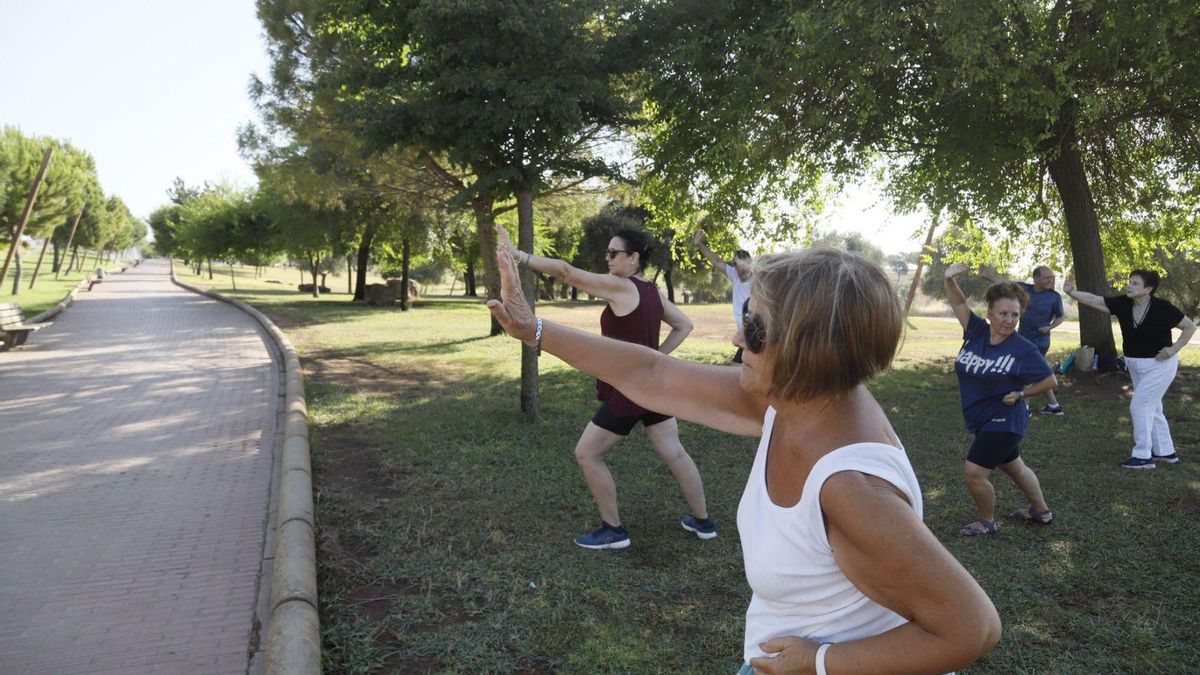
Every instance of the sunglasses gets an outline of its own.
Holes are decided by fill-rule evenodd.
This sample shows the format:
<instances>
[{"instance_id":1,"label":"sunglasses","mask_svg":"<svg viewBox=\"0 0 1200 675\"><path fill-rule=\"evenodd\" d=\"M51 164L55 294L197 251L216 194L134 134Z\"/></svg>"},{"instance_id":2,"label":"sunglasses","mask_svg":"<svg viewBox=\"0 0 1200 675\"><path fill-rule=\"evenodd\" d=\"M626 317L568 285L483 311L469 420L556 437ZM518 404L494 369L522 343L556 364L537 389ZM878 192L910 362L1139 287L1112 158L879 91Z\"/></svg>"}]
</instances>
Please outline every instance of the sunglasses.
<instances>
[{"instance_id":1,"label":"sunglasses","mask_svg":"<svg viewBox=\"0 0 1200 675\"><path fill-rule=\"evenodd\" d=\"M757 315L750 312L747 300L743 305L742 322L742 330L747 349L752 353L757 354L761 352L766 345L766 328L761 318Z\"/></svg>"},{"instance_id":2,"label":"sunglasses","mask_svg":"<svg viewBox=\"0 0 1200 675\"><path fill-rule=\"evenodd\" d=\"M625 250L607 249L605 253L606 259L611 260L617 257L617 255L623 253L628 254L632 251Z\"/></svg>"}]
</instances>

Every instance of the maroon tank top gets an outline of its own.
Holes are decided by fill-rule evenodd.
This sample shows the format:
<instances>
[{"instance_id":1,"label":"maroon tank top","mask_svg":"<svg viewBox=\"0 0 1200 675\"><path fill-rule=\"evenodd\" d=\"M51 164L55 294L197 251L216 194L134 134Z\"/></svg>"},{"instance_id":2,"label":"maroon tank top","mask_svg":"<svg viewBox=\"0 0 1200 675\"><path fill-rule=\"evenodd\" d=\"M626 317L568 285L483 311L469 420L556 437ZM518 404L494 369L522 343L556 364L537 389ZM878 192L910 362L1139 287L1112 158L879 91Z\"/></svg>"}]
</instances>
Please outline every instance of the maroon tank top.
<instances>
[{"instance_id":1,"label":"maroon tank top","mask_svg":"<svg viewBox=\"0 0 1200 675\"><path fill-rule=\"evenodd\" d=\"M633 311L624 316L617 316L609 305L603 310L600 320L602 336L658 349L660 342L661 323L664 312L661 298L656 285L646 280L632 277L628 279L633 282L639 293L639 304ZM606 402L611 413L618 416L639 416L652 412L635 404L608 383L597 380L597 399Z\"/></svg>"}]
</instances>

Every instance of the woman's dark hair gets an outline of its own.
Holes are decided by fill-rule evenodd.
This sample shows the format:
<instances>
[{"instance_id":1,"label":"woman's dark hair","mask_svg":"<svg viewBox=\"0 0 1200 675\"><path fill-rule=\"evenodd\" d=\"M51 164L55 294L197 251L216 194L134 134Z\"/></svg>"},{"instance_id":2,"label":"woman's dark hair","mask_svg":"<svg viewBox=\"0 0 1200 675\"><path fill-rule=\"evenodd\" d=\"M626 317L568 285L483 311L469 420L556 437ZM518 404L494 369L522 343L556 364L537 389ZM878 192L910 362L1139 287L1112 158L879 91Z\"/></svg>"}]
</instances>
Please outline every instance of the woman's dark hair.
<instances>
[{"instance_id":1,"label":"woman's dark hair","mask_svg":"<svg viewBox=\"0 0 1200 675\"><path fill-rule=\"evenodd\" d=\"M1028 294L1018 283L1007 281L993 284L986 291L985 298L989 310L998 299L1011 299L1018 302L1022 313L1024 313L1029 303L1029 298Z\"/></svg>"},{"instance_id":2,"label":"woman's dark hair","mask_svg":"<svg viewBox=\"0 0 1200 675\"><path fill-rule=\"evenodd\" d=\"M1131 278L1135 276L1139 277L1145 286L1151 289L1150 293L1152 298L1161 282L1161 276L1157 271L1144 269L1135 269L1130 274Z\"/></svg>"},{"instance_id":3,"label":"woman's dark hair","mask_svg":"<svg viewBox=\"0 0 1200 675\"><path fill-rule=\"evenodd\" d=\"M621 230L614 234L614 236L621 239L628 250L639 254L639 272L644 271L647 262L653 250L648 244L648 239L644 233L632 230Z\"/></svg>"}]
</instances>

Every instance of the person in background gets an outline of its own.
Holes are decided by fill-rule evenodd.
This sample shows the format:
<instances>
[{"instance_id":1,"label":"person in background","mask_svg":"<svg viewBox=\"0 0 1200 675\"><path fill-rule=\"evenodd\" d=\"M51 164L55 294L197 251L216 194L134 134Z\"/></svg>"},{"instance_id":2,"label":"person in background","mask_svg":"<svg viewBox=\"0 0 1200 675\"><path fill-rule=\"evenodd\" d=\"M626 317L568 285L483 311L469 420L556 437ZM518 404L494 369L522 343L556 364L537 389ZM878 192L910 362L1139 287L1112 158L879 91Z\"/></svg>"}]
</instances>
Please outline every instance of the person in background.
<instances>
[{"instance_id":1,"label":"person in background","mask_svg":"<svg viewBox=\"0 0 1200 675\"><path fill-rule=\"evenodd\" d=\"M975 439L964 462L964 480L977 509L977 518L959 531L962 536L995 535L997 528L994 517L995 493L989 478L993 470L1000 468L1027 497L1029 506L1010 513L1011 518L1047 525L1053 518L1035 473L1020 458L1020 444L1028 430L1030 413L1025 399L1044 393L1057 385L1056 378L1036 346L1015 332L1021 313L1028 301L1028 296L1018 284L1006 281L994 284L986 291L987 321L983 320L971 310L956 278L970 268L964 264L955 264L946 269L944 278L947 300L964 330L964 341L955 362L964 419Z\"/></svg>"},{"instance_id":2,"label":"person in background","mask_svg":"<svg viewBox=\"0 0 1200 675\"><path fill-rule=\"evenodd\" d=\"M680 520L681 527L701 539L711 539L717 536L714 522L709 518L701 476L693 460L680 442L677 419L632 402L607 379L597 379L597 397L602 403L577 442L575 455L602 518L599 529L574 539L576 545L590 549L623 549L631 544L630 536L619 515L615 482L603 458L641 422L657 452L677 480L692 511ZM535 271L553 276L593 296L608 300L600 318L602 335L633 343L668 354L680 345L692 330L692 322L651 282L643 278L644 265L651 252L645 236L640 232L624 230L612 237L605 255L609 274L598 274L581 270L561 260L538 256L516 250L505 235L500 241L510 257ZM660 344L660 326L665 322L672 330Z\"/></svg>"},{"instance_id":3,"label":"person in background","mask_svg":"<svg viewBox=\"0 0 1200 675\"><path fill-rule=\"evenodd\" d=\"M1065 318L1061 295L1055 289L1055 274L1048 266L1040 265L1033 270L1032 283L1016 282L1025 290L1029 297L1028 305L1021 317L1017 333L1031 342L1038 348L1043 358L1048 353L1051 341L1051 331L1061 325ZM1065 410L1057 399L1055 390L1051 389L1046 392L1047 404L1040 409L1039 414L1061 417ZM985 266L980 266L980 275L994 283L1009 281L1006 277Z\"/></svg>"},{"instance_id":4,"label":"person in background","mask_svg":"<svg viewBox=\"0 0 1200 675\"><path fill-rule=\"evenodd\" d=\"M1064 292L1081 304L1118 318L1123 340L1123 352L1135 391L1130 403L1134 442L1130 458L1121 463L1122 467L1135 470L1154 469L1157 462L1175 464L1180 462L1163 410L1162 399L1177 373L1179 361L1177 354L1188 344L1197 326L1169 301L1154 296L1161 280L1159 272L1143 269L1131 271L1124 295L1104 296L1077 290L1073 278L1068 276L1064 284ZM1172 328L1181 330L1180 337L1172 342Z\"/></svg>"},{"instance_id":5,"label":"person in background","mask_svg":"<svg viewBox=\"0 0 1200 675\"><path fill-rule=\"evenodd\" d=\"M732 284L732 304L735 329L740 326L743 311L750 294L752 275L752 257L747 251L740 249L736 251L732 262L726 262L718 256L706 245L706 232L702 229L698 229L694 239L696 246L718 271L723 272ZM741 363L743 351L739 346L732 359L732 363Z\"/></svg>"},{"instance_id":6,"label":"person in background","mask_svg":"<svg viewBox=\"0 0 1200 675\"><path fill-rule=\"evenodd\" d=\"M738 531L752 596L746 614L741 673L945 673L971 664L996 646L1001 634L1000 616L982 588L924 525L922 493L910 462L885 413L864 384L891 364L903 330L900 301L882 269L858 255L826 248L763 256L755 264L755 282L741 329L733 340L745 352L742 366L709 365L678 360L653 349L574 330L536 317L524 298L503 230L498 230L498 259L502 285L501 297L486 304L506 333L620 389L633 402L728 433L761 438L738 510Z\"/></svg>"}]
</instances>

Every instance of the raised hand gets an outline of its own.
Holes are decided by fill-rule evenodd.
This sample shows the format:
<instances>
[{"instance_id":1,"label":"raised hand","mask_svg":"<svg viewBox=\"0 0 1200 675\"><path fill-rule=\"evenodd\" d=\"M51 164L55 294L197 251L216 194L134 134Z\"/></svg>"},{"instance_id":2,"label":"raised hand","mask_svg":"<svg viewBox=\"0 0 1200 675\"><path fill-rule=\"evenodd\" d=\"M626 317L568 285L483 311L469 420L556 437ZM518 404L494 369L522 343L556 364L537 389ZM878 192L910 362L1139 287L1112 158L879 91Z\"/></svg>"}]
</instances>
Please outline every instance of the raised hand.
<instances>
[{"instance_id":1,"label":"raised hand","mask_svg":"<svg viewBox=\"0 0 1200 675\"><path fill-rule=\"evenodd\" d=\"M946 268L944 275L946 279L955 278L969 271L970 269L970 265L963 263L956 263Z\"/></svg>"},{"instance_id":2,"label":"raised hand","mask_svg":"<svg viewBox=\"0 0 1200 675\"><path fill-rule=\"evenodd\" d=\"M695 233L694 238L694 242L697 247L705 245L706 241L706 234L703 229L698 229Z\"/></svg>"},{"instance_id":3,"label":"raised hand","mask_svg":"<svg viewBox=\"0 0 1200 675\"><path fill-rule=\"evenodd\" d=\"M1069 274L1065 276L1063 284L1063 290L1064 294L1069 295L1075 290L1076 290L1075 281L1073 274Z\"/></svg>"},{"instance_id":4,"label":"raised hand","mask_svg":"<svg viewBox=\"0 0 1200 675\"><path fill-rule=\"evenodd\" d=\"M496 255L501 282L501 294L499 299L489 300L486 305L508 335L532 345L535 335L535 317L522 290L516 262L511 252L514 249L504 228L498 225L496 229L497 243Z\"/></svg>"}]
</instances>

